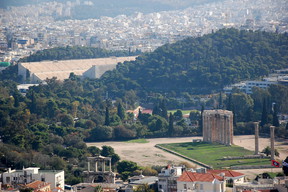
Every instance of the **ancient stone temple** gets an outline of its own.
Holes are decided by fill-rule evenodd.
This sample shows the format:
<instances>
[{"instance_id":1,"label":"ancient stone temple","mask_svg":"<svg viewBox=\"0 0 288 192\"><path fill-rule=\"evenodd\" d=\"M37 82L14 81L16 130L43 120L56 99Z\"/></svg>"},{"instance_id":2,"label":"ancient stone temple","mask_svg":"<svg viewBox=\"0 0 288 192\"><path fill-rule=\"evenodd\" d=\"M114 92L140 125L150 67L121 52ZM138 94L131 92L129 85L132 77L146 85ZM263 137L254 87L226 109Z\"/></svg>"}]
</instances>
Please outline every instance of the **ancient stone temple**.
<instances>
[{"instance_id":1,"label":"ancient stone temple","mask_svg":"<svg viewBox=\"0 0 288 192\"><path fill-rule=\"evenodd\" d=\"M116 174L112 172L111 165L111 158L109 157L97 156L95 157L88 157L88 171L84 171L84 182L87 183L115 183L115 176Z\"/></svg>"},{"instance_id":2,"label":"ancient stone temple","mask_svg":"<svg viewBox=\"0 0 288 192\"><path fill-rule=\"evenodd\" d=\"M230 145L233 144L233 114L231 111L225 110L204 110L203 115L203 141L208 142L214 142L226 145Z\"/></svg>"}]
</instances>

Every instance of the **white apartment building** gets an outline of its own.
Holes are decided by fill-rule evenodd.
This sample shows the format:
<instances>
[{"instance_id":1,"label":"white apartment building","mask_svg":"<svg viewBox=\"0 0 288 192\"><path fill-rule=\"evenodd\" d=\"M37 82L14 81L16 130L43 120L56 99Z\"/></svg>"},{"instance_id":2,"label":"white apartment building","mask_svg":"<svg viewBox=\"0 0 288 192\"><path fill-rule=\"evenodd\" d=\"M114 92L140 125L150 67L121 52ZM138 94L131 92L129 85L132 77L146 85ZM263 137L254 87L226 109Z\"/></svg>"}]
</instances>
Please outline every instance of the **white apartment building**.
<instances>
[{"instance_id":1,"label":"white apartment building","mask_svg":"<svg viewBox=\"0 0 288 192\"><path fill-rule=\"evenodd\" d=\"M258 87L263 89L267 89L270 85L279 83L276 81L246 81L239 83L228 86L223 89L226 94L230 94L232 92L233 88L237 88L241 90L241 91L246 93L247 94L252 94L252 88L254 87Z\"/></svg>"},{"instance_id":2,"label":"white apartment building","mask_svg":"<svg viewBox=\"0 0 288 192\"><path fill-rule=\"evenodd\" d=\"M252 94L252 88L255 87L261 88L263 89L267 89L270 85L275 84L279 84L288 85L288 68L280 70L275 70L275 73L272 73L268 75L269 76L262 79L264 80L258 81L245 81L228 86L224 87L224 89L223 89L226 94L230 94L234 88L236 88L243 92L244 92L247 94Z\"/></svg>"},{"instance_id":3,"label":"white apartment building","mask_svg":"<svg viewBox=\"0 0 288 192\"><path fill-rule=\"evenodd\" d=\"M183 167L176 167L168 165L168 166L162 169L161 171L162 172L158 174L158 191L167 192L176 192L177 190L177 178L179 178L181 176L184 169Z\"/></svg>"},{"instance_id":4,"label":"white apartment building","mask_svg":"<svg viewBox=\"0 0 288 192\"><path fill-rule=\"evenodd\" d=\"M2 183L4 184L8 184L12 185L17 184L27 184L37 180L45 182L50 183L52 188L60 187L60 188L64 189L64 170L38 170L41 168L35 167L30 167L26 168L23 168L23 170L11 170L11 168L6 172L2 173Z\"/></svg>"},{"instance_id":5,"label":"white apartment building","mask_svg":"<svg viewBox=\"0 0 288 192\"><path fill-rule=\"evenodd\" d=\"M177 192L225 192L226 190L226 183L223 177L209 173L199 173L187 171L185 171L177 180Z\"/></svg>"}]
</instances>

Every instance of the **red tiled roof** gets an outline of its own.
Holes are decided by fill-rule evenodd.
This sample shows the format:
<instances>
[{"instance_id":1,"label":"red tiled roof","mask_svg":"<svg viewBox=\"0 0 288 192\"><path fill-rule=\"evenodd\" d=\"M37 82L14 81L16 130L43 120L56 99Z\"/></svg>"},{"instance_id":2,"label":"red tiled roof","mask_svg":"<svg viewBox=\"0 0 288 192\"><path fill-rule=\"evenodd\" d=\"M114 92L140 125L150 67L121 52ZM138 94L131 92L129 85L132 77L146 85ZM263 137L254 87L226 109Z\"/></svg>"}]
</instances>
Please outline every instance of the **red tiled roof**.
<instances>
[{"instance_id":1,"label":"red tiled roof","mask_svg":"<svg viewBox=\"0 0 288 192\"><path fill-rule=\"evenodd\" d=\"M55 191L55 189L58 191L64 191L62 188L58 187L54 188L53 187L52 191Z\"/></svg>"},{"instance_id":2,"label":"red tiled roof","mask_svg":"<svg viewBox=\"0 0 288 192\"><path fill-rule=\"evenodd\" d=\"M26 187L36 189L40 189L49 185L51 184L49 183L44 182L37 180L35 181L30 183L26 185Z\"/></svg>"},{"instance_id":3,"label":"red tiled roof","mask_svg":"<svg viewBox=\"0 0 288 192\"><path fill-rule=\"evenodd\" d=\"M183 114L183 118L189 118L190 114Z\"/></svg>"},{"instance_id":4,"label":"red tiled roof","mask_svg":"<svg viewBox=\"0 0 288 192\"><path fill-rule=\"evenodd\" d=\"M225 175L225 177L235 177L244 176L245 174L231 170L207 170L208 173L210 173L218 175L222 173L226 174Z\"/></svg>"},{"instance_id":5,"label":"red tiled roof","mask_svg":"<svg viewBox=\"0 0 288 192\"><path fill-rule=\"evenodd\" d=\"M141 112L143 113L152 114L153 110L149 109L143 109Z\"/></svg>"},{"instance_id":6,"label":"red tiled roof","mask_svg":"<svg viewBox=\"0 0 288 192\"><path fill-rule=\"evenodd\" d=\"M216 179L220 181L223 181L223 178L217 175L209 173L198 173L186 171L186 172L183 173L177 180L177 181L192 182L200 181L203 182L211 182L215 180Z\"/></svg>"}]
</instances>

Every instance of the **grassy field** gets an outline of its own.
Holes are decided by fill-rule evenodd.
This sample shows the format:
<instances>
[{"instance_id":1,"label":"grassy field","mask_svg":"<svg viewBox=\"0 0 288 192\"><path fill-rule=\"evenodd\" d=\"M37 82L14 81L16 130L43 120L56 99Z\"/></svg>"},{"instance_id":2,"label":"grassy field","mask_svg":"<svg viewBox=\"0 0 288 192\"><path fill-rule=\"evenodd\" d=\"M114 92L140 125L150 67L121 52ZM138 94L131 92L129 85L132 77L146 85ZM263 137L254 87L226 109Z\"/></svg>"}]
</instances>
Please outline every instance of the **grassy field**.
<instances>
[{"instance_id":1,"label":"grassy field","mask_svg":"<svg viewBox=\"0 0 288 192\"><path fill-rule=\"evenodd\" d=\"M124 142L131 143L148 143L150 142L145 139L135 139L133 140L126 141Z\"/></svg>"},{"instance_id":2,"label":"grassy field","mask_svg":"<svg viewBox=\"0 0 288 192\"><path fill-rule=\"evenodd\" d=\"M159 145L179 153L186 156L204 163L211 166L215 169L219 168L223 168L232 166L249 165L269 165L271 160L265 159L250 159L228 160L220 160L224 157L231 156L235 156L252 155L254 152L247 150L242 147L236 146L235 145L231 146L227 146L218 144L198 143L187 143L183 143L163 144Z\"/></svg>"},{"instance_id":3,"label":"grassy field","mask_svg":"<svg viewBox=\"0 0 288 192\"><path fill-rule=\"evenodd\" d=\"M196 111L194 110L181 110L183 115L186 114L190 114L191 111ZM168 115L171 111L173 115L177 110L177 109L174 110L168 110Z\"/></svg>"}]
</instances>

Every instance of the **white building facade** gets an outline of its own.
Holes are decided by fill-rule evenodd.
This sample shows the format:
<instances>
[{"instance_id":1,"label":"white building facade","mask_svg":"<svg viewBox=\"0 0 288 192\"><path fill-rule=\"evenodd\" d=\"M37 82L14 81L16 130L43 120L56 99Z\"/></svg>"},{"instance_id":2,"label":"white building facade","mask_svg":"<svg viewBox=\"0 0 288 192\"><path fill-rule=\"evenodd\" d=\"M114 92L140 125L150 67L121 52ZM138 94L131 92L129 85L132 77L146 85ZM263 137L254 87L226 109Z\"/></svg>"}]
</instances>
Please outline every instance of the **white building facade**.
<instances>
[{"instance_id":1,"label":"white building facade","mask_svg":"<svg viewBox=\"0 0 288 192\"><path fill-rule=\"evenodd\" d=\"M161 171L162 172L158 174L158 191L167 192L176 192L177 190L177 179L181 176L183 171L183 167L176 167L168 165L167 167L162 169Z\"/></svg>"},{"instance_id":2,"label":"white building facade","mask_svg":"<svg viewBox=\"0 0 288 192\"><path fill-rule=\"evenodd\" d=\"M225 192L226 190L226 184L225 180L221 177L213 174L207 173L198 173L186 171L177 180L177 192Z\"/></svg>"},{"instance_id":3,"label":"white building facade","mask_svg":"<svg viewBox=\"0 0 288 192\"><path fill-rule=\"evenodd\" d=\"M60 188L64 189L64 178L65 180L64 174L64 170L38 170L41 168L35 167L30 167L28 168L23 168L23 170L11 170L10 167L8 171L3 173L2 176L3 184L11 184L9 185L18 184L27 184L37 180L45 182L50 183L52 188L60 187Z\"/></svg>"},{"instance_id":4,"label":"white building facade","mask_svg":"<svg viewBox=\"0 0 288 192\"><path fill-rule=\"evenodd\" d=\"M252 88L255 87L261 88L263 89L267 89L270 85L279 83L276 81L246 81L239 83L228 86L223 89L226 94L230 94L232 92L233 88L236 88L243 92L247 94L252 94Z\"/></svg>"}]
</instances>

